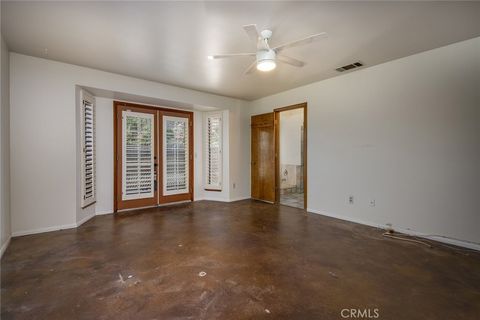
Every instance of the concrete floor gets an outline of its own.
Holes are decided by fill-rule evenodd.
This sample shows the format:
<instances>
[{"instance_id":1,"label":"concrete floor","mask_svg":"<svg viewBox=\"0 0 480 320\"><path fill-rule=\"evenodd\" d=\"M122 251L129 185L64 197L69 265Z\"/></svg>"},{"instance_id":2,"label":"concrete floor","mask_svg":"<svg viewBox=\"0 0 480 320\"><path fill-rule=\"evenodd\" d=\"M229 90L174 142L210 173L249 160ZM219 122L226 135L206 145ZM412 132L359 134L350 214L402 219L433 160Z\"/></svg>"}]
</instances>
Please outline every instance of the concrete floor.
<instances>
[{"instance_id":1,"label":"concrete floor","mask_svg":"<svg viewBox=\"0 0 480 320\"><path fill-rule=\"evenodd\" d=\"M480 255L476 253L462 253L442 248L429 249L420 245L382 238L380 230L313 214L306 214L299 209L246 200L229 204L204 201L172 207L163 207L116 215L98 216L76 229L13 238L1 262L1 319L301 319L341 319L342 309L370 309L372 317L376 308L380 319L480 319Z\"/></svg>"}]
</instances>

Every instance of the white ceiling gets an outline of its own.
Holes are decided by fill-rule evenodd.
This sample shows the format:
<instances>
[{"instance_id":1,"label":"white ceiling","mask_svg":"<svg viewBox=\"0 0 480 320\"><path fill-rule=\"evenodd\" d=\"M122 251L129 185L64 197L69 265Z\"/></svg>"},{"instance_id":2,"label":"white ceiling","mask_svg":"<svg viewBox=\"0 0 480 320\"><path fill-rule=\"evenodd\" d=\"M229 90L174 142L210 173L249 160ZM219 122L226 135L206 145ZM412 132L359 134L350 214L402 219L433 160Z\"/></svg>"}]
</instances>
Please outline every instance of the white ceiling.
<instances>
[{"instance_id":1,"label":"white ceiling","mask_svg":"<svg viewBox=\"0 0 480 320\"><path fill-rule=\"evenodd\" d=\"M1 17L2 33L10 49L15 52L46 58L217 94L251 100L310 83L339 75L334 69L358 60L370 66L474 37L480 36L480 2L474 2L287 2L55 2L2 2ZM254 51L255 47L241 27L246 24L257 24L259 28L271 28L274 32L271 42L272 46L323 31L328 32L328 38L303 47L284 50L285 54L306 61L306 65L303 69L281 64L271 73L242 74L253 59L248 57L212 61L205 58L210 54Z\"/></svg>"}]
</instances>

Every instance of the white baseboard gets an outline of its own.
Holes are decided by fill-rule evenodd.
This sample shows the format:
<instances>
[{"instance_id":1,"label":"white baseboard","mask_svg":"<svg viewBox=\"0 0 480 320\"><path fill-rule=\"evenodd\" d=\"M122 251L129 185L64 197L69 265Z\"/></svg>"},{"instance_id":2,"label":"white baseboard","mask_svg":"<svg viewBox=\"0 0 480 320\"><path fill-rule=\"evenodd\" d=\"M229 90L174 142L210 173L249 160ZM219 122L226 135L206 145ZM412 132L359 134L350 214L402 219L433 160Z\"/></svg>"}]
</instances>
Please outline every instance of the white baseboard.
<instances>
[{"instance_id":1,"label":"white baseboard","mask_svg":"<svg viewBox=\"0 0 480 320\"><path fill-rule=\"evenodd\" d=\"M455 239L444 236L436 235L431 235L420 232L408 229L397 228L393 227L394 231L408 235L415 236L448 244L466 248L474 250L480 251L480 243L476 243L464 240ZM309 212L326 216L338 219L352 222L382 229L392 228L392 226L388 226L385 224L374 223L374 222L363 221L359 219L344 216L333 214L323 211L310 208L307 208L307 212Z\"/></svg>"},{"instance_id":2,"label":"white baseboard","mask_svg":"<svg viewBox=\"0 0 480 320\"><path fill-rule=\"evenodd\" d=\"M2 258L4 253L8 247L10 243L11 238L10 236L1 247L0 250L0 259Z\"/></svg>"},{"instance_id":3,"label":"white baseboard","mask_svg":"<svg viewBox=\"0 0 480 320\"><path fill-rule=\"evenodd\" d=\"M224 198L217 198L207 197L197 198L193 201L200 201L204 200L207 201L211 201L226 202L226 203L238 201L248 199L250 199L250 196L244 196L240 197L226 199Z\"/></svg>"},{"instance_id":4,"label":"white baseboard","mask_svg":"<svg viewBox=\"0 0 480 320\"><path fill-rule=\"evenodd\" d=\"M201 197L203 198L198 198L193 201L212 201L225 202L229 202L229 200L224 198L207 197Z\"/></svg>"},{"instance_id":5,"label":"white baseboard","mask_svg":"<svg viewBox=\"0 0 480 320\"><path fill-rule=\"evenodd\" d=\"M310 208L306 208L307 212L318 214L338 219L352 222L360 224L378 228L384 229L388 226L377 223L364 221L363 221L359 219L349 217L341 215L338 215L323 211Z\"/></svg>"},{"instance_id":6,"label":"white baseboard","mask_svg":"<svg viewBox=\"0 0 480 320\"><path fill-rule=\"evenodd\" d=\"M85 217L78 221L77 220L76 227L78 227L92 218L97 214L94 213L92 214L91 214Z\"/></svg>"},{"instance_id":7,"label":"white baseboard","mask_svg":"<svg viewBox=\"0 0 480 320\"><path fill-rule=\"evenodd\" d=\"M21 236L35 234L47 232L62 230L67 229L76 228L77 224L75 222L74 224L70 224L54 226L47 227L34 229L28 230L16 231L12 233L12 237L16 237Z\"/></svg>"},{"instance_id":8,"label":"white baseboard","mask_svg":"<svg viewBox=\"0 0 480 320\"><path fill-rule=\"evenodd\" d=\"M239 196L241 197L230 198L230 201L229 202L241 201L242 200L251 199L251 197L249 196Z\"/></svg>"},{"instance_id":9,"label":"white baseboard","mask_svg":"<svg viewBox=\"0 0 480 320\"><path fill-rule=\"evenodd\" d=\"M464 240L461 240L439 235L431 235L411 230L407 229L395 229L397 232L413 236L424 238L430 240L441 242L447 244L474 250L480 251L480 244Z\"/></svg>"},{"instance_id":10,"label":"white baseboard","mask_svg":"<svg viewBox=\"0 0 480 320\"><path fill-rule=\"evenodd\" d=\"M105 210L103 211L98 211L94 214L97 215L102 215L113 214L113 210Z\"/></svg>"},{"instance_id":11,"label":"white baseboard","mask_svg":"<svg viewBox=\"0 0 480 320\"><path fill-rule=\"evenodd\" d=\"M12 233L12 237L15 237L29 235L48 232L57 231L67 229L77 228L78 227L89 220L95 216L95 214L93 214L85 217L73 224L69 224L63 225L53 226L42 228L28 230L16 231Z\"/></svg>"}]
</instances>

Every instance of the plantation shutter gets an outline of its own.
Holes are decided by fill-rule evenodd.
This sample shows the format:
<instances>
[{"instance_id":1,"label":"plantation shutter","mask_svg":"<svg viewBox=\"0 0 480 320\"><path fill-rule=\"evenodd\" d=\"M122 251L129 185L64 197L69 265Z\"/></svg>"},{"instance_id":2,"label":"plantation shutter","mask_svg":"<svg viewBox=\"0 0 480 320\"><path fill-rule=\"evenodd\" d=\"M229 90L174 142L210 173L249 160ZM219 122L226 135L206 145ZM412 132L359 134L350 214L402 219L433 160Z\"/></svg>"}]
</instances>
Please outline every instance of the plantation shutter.
<instances>
[{"instance_id":1,"label":"plantation shutter","mask_svg":"<svg viewBox=\"0 0 480 320\"><path fill-rule=\"evenodd\" d=\"M154 123L154 114L141 113L129 111L122 111L122 126L123 130L122 135L123 142L122 157L122 200L128 200L150 198L154 196Z\"/></svg>"},{"instance_id":2,"label":"plantation shutter","mask_svg":"<svg viewBox=\"0 0 480 320\"><path fill-rule=\"evenodd\" d=\"M82 174L81 172L82 188L82 199L81 203L82 209L96 201L96 179L95 156L96 158L95 149L95 120L94 97L82 90L81 95L81 166Z\"/></svg>"},{"instance_id":3,"label":"plantation shutter","mask_svg":"<svg viewBox=\"0 0 480 320\"><path fill-rule=\"evenodd\" d=\"M178 194L189 193L189 152L188 148L189 144L189 118L169 116L163 116L163 196Z\"/></svg>"},{"instance_id":4,"label":"plantation shutter","mask_svg":"<svg viewBox=\"0 0 480 320\"><path fill-rule=\"evenodd\" d=\"M206 137L205 150L206 176L205 189L222 190L222 117L221 113L215 113L213 114L207 114L206 119Z\"/></svg>"}]
</instances>

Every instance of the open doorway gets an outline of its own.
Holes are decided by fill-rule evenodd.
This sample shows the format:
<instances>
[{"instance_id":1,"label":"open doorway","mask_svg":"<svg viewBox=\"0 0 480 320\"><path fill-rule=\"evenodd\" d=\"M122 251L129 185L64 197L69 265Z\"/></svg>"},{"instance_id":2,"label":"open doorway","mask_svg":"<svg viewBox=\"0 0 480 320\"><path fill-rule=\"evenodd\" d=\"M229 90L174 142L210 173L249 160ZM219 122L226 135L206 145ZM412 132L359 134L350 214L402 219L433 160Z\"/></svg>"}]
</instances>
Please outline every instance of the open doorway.
<instances>
[{"instance_id":1,"label":"open doorway","mask_svg":"<svg viewBox=\"0 0 480 320\"><path fill-rule=\"evenodd\" d=\"M277 183L276 184L276 202L283 205L301 208L306 208L306 180L307 176L306 163L306 103L280 108L275 110L275 114L277 151L276 160Z\"/></svg>"}]
</instances>

